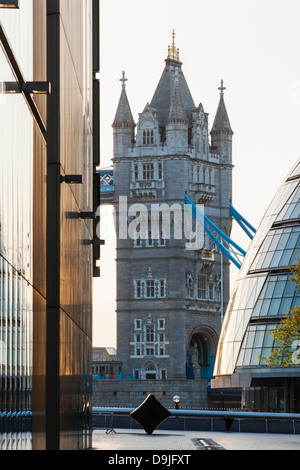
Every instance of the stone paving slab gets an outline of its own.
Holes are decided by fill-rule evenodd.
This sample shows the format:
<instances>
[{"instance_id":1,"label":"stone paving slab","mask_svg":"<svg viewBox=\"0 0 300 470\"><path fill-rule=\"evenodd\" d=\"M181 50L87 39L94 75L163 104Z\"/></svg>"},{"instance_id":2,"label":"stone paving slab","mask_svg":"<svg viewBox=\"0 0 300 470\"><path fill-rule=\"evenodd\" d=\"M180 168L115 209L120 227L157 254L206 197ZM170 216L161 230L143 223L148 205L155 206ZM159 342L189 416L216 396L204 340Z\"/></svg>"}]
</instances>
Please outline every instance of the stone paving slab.
<instances>
[{"instance_id":1,"label":"stone paving slab","mask_svg":"<svg viewBox=\"0 0 300 470\"><path fill-rule=\"evenodd\" d=\"M117 429L114 433L107 434L105 430L93 430L93 449L97 450L110 451L114 450L118 451L141 450L152 451L186 451L211 450L203 445L211 442L216 450L300 450L300 435L280 434L235 433L198 431L164 431L156 430L153 434L148 435L142 430Z\"/></svg>"}]
</instances>

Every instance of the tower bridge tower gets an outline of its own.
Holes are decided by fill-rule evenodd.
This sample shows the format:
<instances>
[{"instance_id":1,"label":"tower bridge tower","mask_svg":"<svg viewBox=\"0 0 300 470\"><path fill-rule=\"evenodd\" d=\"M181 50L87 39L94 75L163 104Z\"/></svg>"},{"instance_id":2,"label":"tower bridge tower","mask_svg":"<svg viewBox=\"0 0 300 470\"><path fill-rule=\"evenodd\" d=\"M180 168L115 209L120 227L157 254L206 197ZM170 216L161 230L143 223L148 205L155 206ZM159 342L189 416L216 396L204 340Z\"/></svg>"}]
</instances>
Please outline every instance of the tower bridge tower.
<instances>
[{"instance_id":1,"label":"tower bridge tower","mask_svg":"<svg viewBox=\"0 0 300 470\"><path fill-rule=\"evenodd\" d=\"M186 193L194 203L203 205L205 214L229 236L231 231L231 219L229 206L232 196L232 131L225 105L223 81L220 88L220 100L213 125L210 132L208 116L202 104L195 105L183 72L178 50L175 46L175 34L173 34L173 44L169 49L163 72L152 99L139 115L137 125L133 119L126 91L126 79L123 73L121 95L113 125L114 139L114 204L119 227L124 235L124 223L127 236L117 236L117 349L118 359L123 363L122 370L125 375L134 375L136 379L181 380L191 384L193 380L209 380L212 374L223 313L229 299L229 261L222 256L210 239L205 236L197 249L187 249L187 239L176 237L174 230L176 215L171 209L175 205L184 209ZM151 209L163 204L170 208L170 237L166 237L161 219L155 234L150 222ZM129 229L134 220L134 214L140 217L142 211L146 214L144 219L135 217L137 232L135 238L129 235Z\"/></svg>"}]
</instances>

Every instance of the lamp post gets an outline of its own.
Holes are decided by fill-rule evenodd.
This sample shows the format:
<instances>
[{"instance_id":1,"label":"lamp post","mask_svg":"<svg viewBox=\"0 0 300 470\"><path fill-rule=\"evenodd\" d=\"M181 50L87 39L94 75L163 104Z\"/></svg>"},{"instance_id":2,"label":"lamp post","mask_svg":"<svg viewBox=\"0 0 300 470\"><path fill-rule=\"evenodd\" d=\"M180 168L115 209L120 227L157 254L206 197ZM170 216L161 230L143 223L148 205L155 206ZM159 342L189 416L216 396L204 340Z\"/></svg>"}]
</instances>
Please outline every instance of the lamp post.
<instances>
[{"instance_id":1,"label":"lamp post","mask_svg":"<svg viewBox=\"0 0 300 470\"><path fill-rule=\"evenodd\" d=\"M173 397L173 401L175 404L175 409L178 409L179 408L180 396L176 395Z\"/></svg>"}]
</instances>

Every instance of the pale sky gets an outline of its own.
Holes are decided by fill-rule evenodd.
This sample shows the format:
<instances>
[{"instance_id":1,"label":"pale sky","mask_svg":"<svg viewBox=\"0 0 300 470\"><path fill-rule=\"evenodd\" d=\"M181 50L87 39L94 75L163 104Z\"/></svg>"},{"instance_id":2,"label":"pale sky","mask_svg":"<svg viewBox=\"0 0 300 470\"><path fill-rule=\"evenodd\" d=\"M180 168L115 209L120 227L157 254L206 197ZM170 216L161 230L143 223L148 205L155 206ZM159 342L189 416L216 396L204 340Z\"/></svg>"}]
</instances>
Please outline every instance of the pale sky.
<instances>
[{"instance_id":1,"label":"pale sky","mask_svg":"<svg viewBox=\"0 0 300 470\"><path fill-rule=\"evenodd\" d=\"M209 116L209 128L211 129L219 100L218 88L222 78L226 87L225 100L230 121L235 134L233 138L233 204L254 226L258 226L277 189L299 156L300 150L300 30L299 26L300 10L300 0L183 0L101 0L101 167L110 167L113 147L112 126L121 91L120 79L124 70L128 79L126 90L135 122L147 103L151 100L164 68L169 45L172 41L172 29L176 31L176 45L180 50L180 59L183 63L182 68L196 106L201 102ZM106 246L101 249L101 280L94 280L94 327L93 338L94 346L116 346L115 289L115 242L111 208L106 206L102 208L101 238L106 239ZM250 241L235 222L231 237L244 248L248 247ZM233 283L238 271L233 266L231 282Z\"/></svg>"}]
</instances>

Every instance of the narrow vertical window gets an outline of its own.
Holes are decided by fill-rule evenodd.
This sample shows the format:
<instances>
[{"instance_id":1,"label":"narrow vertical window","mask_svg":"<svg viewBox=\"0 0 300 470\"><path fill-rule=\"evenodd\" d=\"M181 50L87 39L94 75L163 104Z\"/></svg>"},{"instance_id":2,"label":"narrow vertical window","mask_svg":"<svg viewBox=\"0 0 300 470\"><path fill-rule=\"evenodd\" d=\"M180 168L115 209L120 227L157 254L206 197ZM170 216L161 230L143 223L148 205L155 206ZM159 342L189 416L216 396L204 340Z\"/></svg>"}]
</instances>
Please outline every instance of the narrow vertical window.
<instances>
[{"instance_id":1,"label":"narrow vertical window","mask_svg":"<svg viewBox=\"0 0 300 470\"><path fill-rule=\"evenodd\" d=\"M158 163L158 179L161 179L159 180L163 179L163 176L162 163Z\"/></svg>"},{"instance_id":2,"label":"narrow vertical window","mask_svg":"<svg viewBox=\"0 0 300 470\"><path fill-rule=\"evenodd\" d=\"M153 247L154 245L154 240L152 238L152 234L151 230L148 231L147 246L149 247Z\"/></svg>"},{"instance_id":3,"label":"narrow vertical window","mask_svg":"<svg viewBox=\"0 0 300 470\"><path fill-rule=\"evenodd\" d=\"M204 276L199 276L198 279L198 298L201 299L206 299L207 297L207 288L206 277Z\"/></svg>"},{"instance_id":4,"label":"narrow vertical window","mask_svg":"<svg viewBox=\"0 0 300 470\"><path fill-rule=\"evenodd\" d=\"M166 294L165 284L165 280L164 279L160 279L158 282L158 295L160 298L164 298Z\"/></svg>"},{"instance_id":5,"label":"narrow vertical window","mask_svg":"<svg viewBox=\"0 0 300 470\"><path fill-rule=\"evenodd\" d=\"M136 182L139 178L138 164L135 164L134 167L134 178Z\"/></svg>"},{"instance_id":6,"label":"narrow vertical window","mask_svg":"<svg viewBox=\"0 0 300 470\"><path fill-rule=\"evenodd\" d=\"M151 130L150 139L150 144L153 145L154 143L154 132L155 131Z\"/></svg>"},{"instance_id":7,"label":"narrow vertical window","mask_svg":"<svg viewBox=\"0 0 300 470\"><path fill-rule=\"evenodd\" d=\"M142 298L142 281L140 280L136 280L135 283L135 297L139 299L140 298Z\"/></svg>"},{"instance_id":8,"label":"narrow vertical window","mask_svg":"<svg viewBox=\"0 0 300 470\"><path fill-rule=\"evenodd\" d=\"M209 286L209 300L214 300L214 287L213 283L210 283Z\"/></svg>"}]
</instances>

